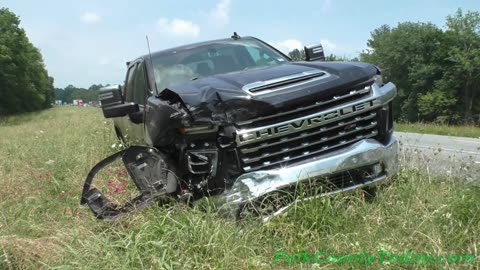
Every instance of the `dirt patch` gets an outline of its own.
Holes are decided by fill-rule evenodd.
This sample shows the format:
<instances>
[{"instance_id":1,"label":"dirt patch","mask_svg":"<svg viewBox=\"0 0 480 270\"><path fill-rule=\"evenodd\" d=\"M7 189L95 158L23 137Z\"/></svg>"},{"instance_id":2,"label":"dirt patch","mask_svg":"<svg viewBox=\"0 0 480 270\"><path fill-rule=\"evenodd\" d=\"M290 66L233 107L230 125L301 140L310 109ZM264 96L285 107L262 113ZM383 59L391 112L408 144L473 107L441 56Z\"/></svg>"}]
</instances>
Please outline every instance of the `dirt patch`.
<instances>
[{"instance_id":1,"label":"dirt patch","mask_svg":"<svg viewBox=\"0 0 480 270\"><path fill-rule=\"evenodd\" d=\"M1 259L0 268L4 267L7 269L19 269L34 265L38 266L40 262L44 261L50 263L59 261L62 257L61 253L62 249L57 238L51 237L45 237L33 239L23 238L19 238L15 236L0 237L0 257Z\"/></svg>"}]
</instances>

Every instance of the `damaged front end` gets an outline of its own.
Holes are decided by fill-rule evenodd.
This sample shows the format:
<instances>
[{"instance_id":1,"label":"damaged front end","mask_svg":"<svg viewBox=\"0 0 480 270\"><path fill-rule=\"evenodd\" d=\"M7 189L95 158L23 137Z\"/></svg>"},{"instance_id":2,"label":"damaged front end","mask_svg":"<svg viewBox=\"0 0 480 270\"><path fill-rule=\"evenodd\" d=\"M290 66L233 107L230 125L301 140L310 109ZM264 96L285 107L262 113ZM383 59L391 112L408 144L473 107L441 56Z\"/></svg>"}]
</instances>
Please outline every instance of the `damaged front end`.
<instances>
[{"instance_id":1,"label":"damaged front end","mask_svg":"<svg viewBox=\"0 0 480 270\"><path fill-rule=\"evenodd\" d=\"M306 48L306 61L294 61L268 44L252 37L242 38L235 34L232 38L187 45L156 52L127 63L125 88L107 87L99 93L104 118L112 118L117 136L130 147L105 159L94 167L87 177L82 195L82 204L87 204L98 218L115 219L129 212L157 202L177 201L195 202L210 196L219 208L235 218L242 218L250 214L268 219L283 212L297 201L355 189L380 182L396 172L397 141L393 135L392 101L396 94L396 87L391 83L384 84L378 67L365 63L322 62L324 55L322 46ZM93 186L93 179L101 188L102 170L118 161L129 177L134 192L125 194L125 200L117 200Z\"/></svg>"},{"instance_id":2,"label":"damaged front end","mask_svg":"<svg viewBox=\"0 0 480 270\"><path fill-rule=\"evenodd\" d=\"M396 94L396 87L391 83L385 84L375 81L376 69L371 66L363 66L344 70L347 74L357 73L354 80L346 80L329 65L325 64L324 72L306 72L294 78L290 76L260 83L251 83L246 90L234 90L216 81L199 80L176 88L163 90L159 95L148 98L144 117L146 146L132 146L103 160L92 169L87 178L82 195L82 204L87 204L98 219L115 219L136 209L141 209L156 202L180 201L193 202L209 196L222 212L236 219L251 215L267 220L284 212L299 200L306 200L376 184L396 173L398 167L397 156L398 144L393 134L392 101ZM91 184L99 171L117 160L121 160L140 194L125 204L115 204ZM290 91L282 95L269 92L274 87L288 87Z\"/></svg>"}]
</instances>

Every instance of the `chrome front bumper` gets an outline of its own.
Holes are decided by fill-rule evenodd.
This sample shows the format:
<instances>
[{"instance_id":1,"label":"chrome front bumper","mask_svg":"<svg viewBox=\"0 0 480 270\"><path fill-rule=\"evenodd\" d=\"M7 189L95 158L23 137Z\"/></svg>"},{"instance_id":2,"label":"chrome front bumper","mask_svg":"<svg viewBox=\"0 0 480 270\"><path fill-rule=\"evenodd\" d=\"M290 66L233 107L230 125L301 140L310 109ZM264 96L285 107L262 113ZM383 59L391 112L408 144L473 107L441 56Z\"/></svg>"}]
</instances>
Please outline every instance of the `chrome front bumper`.
<instances>
[{"instance_id":1,"label":"chrome front bumper","mask_svg":"<svg viewBox=\"0 0 480 270\"><path fill-rule=\"evenodd\" d=\"M300 164L289 167L270 170L264 170L246 173L237 178L232 187L232 188L213 198L214 203L219 206L220 210L236 218L242 206L249 202L262 197L271 192L279 190L313 178L364 167L374 164L381 164L382 170L376 175L358 184L326 193L322 193L305 199L315 198L352 190L366 186L379 183L395 173L398 168L398 143L393 134L390 140L385 146L374 139L368 139L360 141L346 148L319 157L313 160ZM292 205L288 205L273 213L263 219L267 220L272 217L281 214Z\"/></svg>"}]
</instances>

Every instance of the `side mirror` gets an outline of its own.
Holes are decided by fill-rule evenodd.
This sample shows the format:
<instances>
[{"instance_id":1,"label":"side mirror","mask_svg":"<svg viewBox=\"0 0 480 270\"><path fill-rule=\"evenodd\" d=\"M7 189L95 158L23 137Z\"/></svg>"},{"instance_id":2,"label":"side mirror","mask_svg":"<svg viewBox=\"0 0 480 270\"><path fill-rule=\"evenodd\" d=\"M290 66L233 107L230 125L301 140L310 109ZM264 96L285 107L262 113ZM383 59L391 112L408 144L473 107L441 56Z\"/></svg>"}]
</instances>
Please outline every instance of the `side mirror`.
<instances>
[{"instance_id":1,"label":"side mirror","mask_svg":"<svg viewBox=\"0 0 480 270\"><path fill-rule=\"evenodd\" d=\"M324 47L320 44L312 46L304 46L306 62L307 61L325 61L325 56L323 48Z\"/></svg>"},{"instance_id":2,"label":"side mirror","mask_svg":"<svg viewBox=\"0 0 480 270\"><path fill-rule=\"evenodd\" d=\"M100 89L99 98L104 116L105 118L109 118L120 117L139 111L138 105L133 103L125 103L123 97L122 93L121 86L117 85L118 86L111 86Z\"/></svg>"}]
</instances>

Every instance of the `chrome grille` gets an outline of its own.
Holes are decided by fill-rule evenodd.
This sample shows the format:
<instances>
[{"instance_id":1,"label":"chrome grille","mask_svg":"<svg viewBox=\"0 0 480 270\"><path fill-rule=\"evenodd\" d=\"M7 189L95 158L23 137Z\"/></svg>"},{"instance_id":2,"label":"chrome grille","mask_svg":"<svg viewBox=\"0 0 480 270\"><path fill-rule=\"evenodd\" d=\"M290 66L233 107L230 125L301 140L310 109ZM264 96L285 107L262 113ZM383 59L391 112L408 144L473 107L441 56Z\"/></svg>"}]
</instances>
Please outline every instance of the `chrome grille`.
<instances>
[{"instance_id":1,"label":"chrome grille","mask_svg":"<svg viewBox=\"0 0 480 270\"><path fill-rule=\"evenodd\" d=\"M238 150L239 157L244 171L252 171L274 167L287 166L290 164L295 163L337 150L367 138L373 138L379 134L377 124L377 115L379 109L377 105L373 105L363 111L359 111L345 116L322 122L317 126L313 126L303 129L294 130L290 129L284 133L274 134L275 136L265 136L260 139L239 143ZM344 100L347 102L341 104L348 107L352 100L346 97L363 97L369 93L365 87L364 91L351 91L345 95L334 96L331 100ZM323 107L316 107L317 109L312 113L321 113L324 111ZM270 123L270 118L268 117L266 122L262 120L253 120L264 123ZM238 126L246 125L250 126L252 122L246 124L242 123ZM315 114L301 114L302 118L303 117ZM330 109L342 108L342 105ZM324 105L329 103L330 102L323 102ZM291 117L289 121L295 121ZM354 100L365 100L360 98ZM292 113L287 111L286 115Z\"/></svg>"},{"instance_id":2,"label":"chrome grille","mask_svg":"<svg viewBox=\"0 0 480 270\"><path fill-rule=\"evenodd\" d=\"M377 111L371 111L339 122L330 124L317 128L306 130L286 136L247 145L239 148L240 152L240 159L244 165L243 169L246 171L252 171L275 165L281 165L282 163L298 161L352 144L363 139L375 137L378 134L376 121Z\"/></svg>"}]
</instances>

